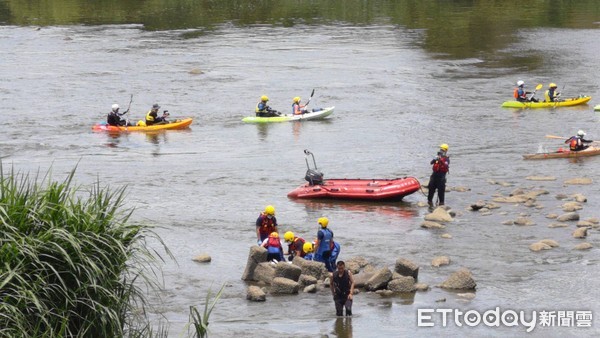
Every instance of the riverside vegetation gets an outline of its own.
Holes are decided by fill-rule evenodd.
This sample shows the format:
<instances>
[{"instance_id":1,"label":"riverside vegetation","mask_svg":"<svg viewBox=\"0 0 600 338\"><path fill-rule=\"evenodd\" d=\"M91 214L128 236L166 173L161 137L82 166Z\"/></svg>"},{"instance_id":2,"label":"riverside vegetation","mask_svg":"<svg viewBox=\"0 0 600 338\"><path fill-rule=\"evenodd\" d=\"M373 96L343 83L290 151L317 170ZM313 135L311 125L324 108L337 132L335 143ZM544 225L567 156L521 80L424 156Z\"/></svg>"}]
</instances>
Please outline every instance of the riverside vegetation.
<instances>
[{"instance_id":1,"label":"riverside vegetation","mask_svg":"<svg viewBox=\"0 0 600 338\"><path fill-rule=\"evenodd\" d=\"M167 328L153 326L145 312L147 305L144 290L158 290L158 263L164 259L155 251L150 251L146 245L148 239L158 240L169 257L173 257L158 235L149 226L130 224L128 221L134 209L124 209L125 189L102 188L98 181L86 195L80 188L73 187L74 169L63 182L52 182L49 173L40 178L39 174L32 178L27 174L11 172L5 175L0 164L0 337L151 337L167 337ZM206 296L206 305L202 317L194 306L190 306L190 318L195 332L188 332L190 336L206 337L209 316L221 293L222 287L209 306L210 294Z\"/></svg>"}]
</instances>

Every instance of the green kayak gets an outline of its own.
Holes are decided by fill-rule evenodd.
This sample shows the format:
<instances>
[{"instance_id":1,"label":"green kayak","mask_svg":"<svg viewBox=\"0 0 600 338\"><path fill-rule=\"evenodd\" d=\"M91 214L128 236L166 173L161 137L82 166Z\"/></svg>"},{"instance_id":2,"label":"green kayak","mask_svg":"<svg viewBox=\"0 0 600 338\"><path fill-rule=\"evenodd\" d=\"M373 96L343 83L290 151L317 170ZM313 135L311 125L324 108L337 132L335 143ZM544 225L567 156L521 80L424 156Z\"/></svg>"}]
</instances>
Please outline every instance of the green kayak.
<instances>
[{"instance_id":1,"label":"green kayak","mask_svg":"<svg viewBox=\"0 0 600 338\"><path fill-rule=\"evenodd\" d=\"M242 119L243 122L248 123L267 123L282 122L293 121L314 120L318 120L323 119L327 117L333 113L335 107L328 107L326 108L314 109L311 111L300 115L286 114L278 116L271 117L267 117L249 116Z\"/></svg>"}]
</instances>

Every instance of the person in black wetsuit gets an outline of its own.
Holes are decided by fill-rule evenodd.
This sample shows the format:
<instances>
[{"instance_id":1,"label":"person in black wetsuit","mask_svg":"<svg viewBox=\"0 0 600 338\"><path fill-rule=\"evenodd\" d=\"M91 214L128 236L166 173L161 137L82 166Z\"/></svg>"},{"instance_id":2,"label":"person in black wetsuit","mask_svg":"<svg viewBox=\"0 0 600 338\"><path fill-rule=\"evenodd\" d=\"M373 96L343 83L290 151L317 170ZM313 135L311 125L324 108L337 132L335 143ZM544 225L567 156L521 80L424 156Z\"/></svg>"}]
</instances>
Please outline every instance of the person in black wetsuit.
<instances>
[{"instance_id":1,"label":"person in black wetsuit","mask_svg":"<svg viewBox=\"0 0 600 338\"><path fill-rule=\"evenodd\" d=\"M354 286L354 279L352 273L345 268L345 261L338 261L336 265L337 270L332 273L332 277L330 280L330 286L333 297L335 303L336 313L337 316L342 316L344 307L346 310L346 316L352 316L352 309Z\"/></svg>"}]
</instances>

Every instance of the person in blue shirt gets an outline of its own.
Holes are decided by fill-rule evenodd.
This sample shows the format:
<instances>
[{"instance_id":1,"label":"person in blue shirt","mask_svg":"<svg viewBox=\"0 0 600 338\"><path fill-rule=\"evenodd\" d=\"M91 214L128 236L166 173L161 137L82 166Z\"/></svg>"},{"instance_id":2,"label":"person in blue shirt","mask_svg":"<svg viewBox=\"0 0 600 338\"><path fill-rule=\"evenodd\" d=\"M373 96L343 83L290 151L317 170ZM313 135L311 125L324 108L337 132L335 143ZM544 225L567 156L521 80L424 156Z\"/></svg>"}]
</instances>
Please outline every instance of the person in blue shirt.
<instances>
[{"instance_id":1,"label":"person in blue shirt","mask_svg":"<svg viewBox=\"0 0 600 338\"><path fill-rule=\"evenodd\" d=\"M331 264L331 257L333 246L333 233L328 227L329 220L325 217L318 218L318 223L320 227L317 234L317 238L314 245L315 249L315 253L313 259L315 261L323 262L325 266L329 272L333 272L334 268Z\"/></svg>"}]
</instances>

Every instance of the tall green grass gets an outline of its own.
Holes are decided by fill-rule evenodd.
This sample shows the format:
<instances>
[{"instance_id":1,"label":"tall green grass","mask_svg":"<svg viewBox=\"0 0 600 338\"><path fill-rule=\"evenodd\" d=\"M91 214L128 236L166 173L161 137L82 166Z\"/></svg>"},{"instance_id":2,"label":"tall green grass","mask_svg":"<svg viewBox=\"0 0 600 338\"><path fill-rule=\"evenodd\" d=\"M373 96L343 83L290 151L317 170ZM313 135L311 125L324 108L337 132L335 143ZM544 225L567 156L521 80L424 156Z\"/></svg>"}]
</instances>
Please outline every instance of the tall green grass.
<instances>
[{"instance_id":1,"label":"tall green grass","mask_svg":"<svg viewBox=\"0 0 600 338\"><path fill-rule=\"evenodd\" d=\"M211 302L212 291L209 289L206 296L204 309L201 315L198 310L195 306L190 306L190 325L194 327L194 331L192 331L190 336L196 338L196 337L203 338L208 337L208 332L209 318L211 313L222 294L225 285L224 283Z\"/></svg>"},{"instance_id":2,"label":"tall green grass","mask_svg":"<svg viewBox=\"0 0 600 338\"><path fill-rule=\"evenodd\" d=\"M125 188L113 190L101 187L98 181L88 192L72 186L75 168L63 182L52 182L48 173L42 177L12 172L5 175L0 163L0 337L145 337L155 335L167 335L164 331L154 332L145 311L147 304L144 291L158 287L157 262L163 258L156 252L148 249L146 239L157 239L167 253L171 255L158 236L147 227L128 223L133 209L124 209Z\"/></svg>"}]
</instances>

